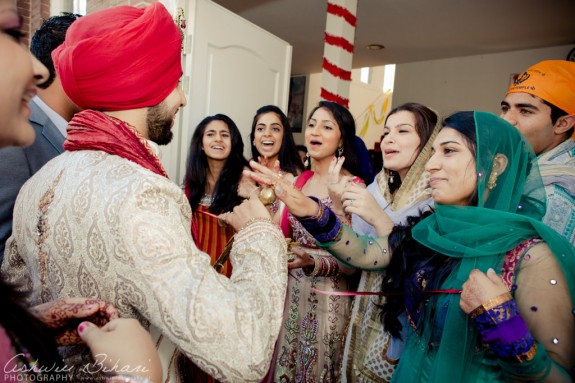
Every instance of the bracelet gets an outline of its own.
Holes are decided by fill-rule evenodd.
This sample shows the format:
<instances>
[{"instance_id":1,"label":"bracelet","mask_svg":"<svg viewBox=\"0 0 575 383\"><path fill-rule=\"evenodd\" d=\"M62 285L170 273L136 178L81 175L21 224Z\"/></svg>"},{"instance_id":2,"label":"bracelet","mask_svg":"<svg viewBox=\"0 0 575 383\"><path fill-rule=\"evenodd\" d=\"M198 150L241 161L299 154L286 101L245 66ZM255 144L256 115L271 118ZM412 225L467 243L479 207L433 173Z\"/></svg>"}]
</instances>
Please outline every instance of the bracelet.
<instances>
[{"instance_id":1,"label":"bracelet","mask_svg":"<svg viewBox=\"0 0 575 383\"><path fill-rule=\"evenodd\" d=\"M106 379L107 383L115 382L134 383L152 383L152 381L148 378L143 376L135 375L116 375Z\"/></svg>"},{"instance_id":2,"label":"bracelet","mask_svg":"<svg viewBox=\"0 0 575 383\"><path fill-rule=\"evenodd\" d=\"M471 318L473 319L489 310L490 310L499 305L512 299L511 293L507 292L487 301L476 308L470 313Z\"/></svg>"},{"instance_id":3,"label":"bracelet","mask_svg":"<svg viewBox=\"0 0 575 383\"><path fill-rule=\"evenodd\" d=\"M239 232L241 231L250 225L256 222L261 222L272 223L271 219L262 217L253 217L255 218L251 218L237 231Z\"/></svg>"},{"instance_id":4,"label":"bracelet","mask_svg":"<svg viewBox=\"0 0 575 383\"><path fill-rule=\"evenodd\" d=\"M319 271L320 261L320 259L313 257L315 256L309 255L309 256L314 262L313 268L312 266L307 266L303 268L302 269L307 276L316 276Z\"/></svg>"}]
</instances>

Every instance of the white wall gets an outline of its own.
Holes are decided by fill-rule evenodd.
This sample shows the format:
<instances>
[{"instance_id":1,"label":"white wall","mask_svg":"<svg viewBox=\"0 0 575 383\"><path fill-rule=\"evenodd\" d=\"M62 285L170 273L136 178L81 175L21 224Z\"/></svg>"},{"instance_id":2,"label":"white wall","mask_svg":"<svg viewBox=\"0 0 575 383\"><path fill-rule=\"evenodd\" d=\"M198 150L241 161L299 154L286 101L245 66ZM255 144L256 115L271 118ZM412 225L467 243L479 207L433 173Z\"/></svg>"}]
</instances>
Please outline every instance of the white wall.
<instances>
[{"instance_id":1,"label":"white wall","mask_svg":"<svg viewBox=\"0 0 575 383\"><path fill-rule=\"evenodd\" d=\"M510 75L522 72L530 66L542 60L565 59L573 45L565 45L554 47L493 54L427 61L396 65L395 84L391 108L407 102L418 102L428 106L437 111L444 117L456 111L475 109L498 113L500 102L505 94L510 82ZM362 126L362 112L382 93L383 75L383 67L375 67L372 82L368 85L359 82L358 70L353 70L350 91L350 109L356 120L358 134ZM306 118L313 107L320 101L321 73L308 75L307 106L304 114ZM377 132L370 128L364 140L368 148L372 149L375 142L379 139L381 132ZM303 133L293 134L297 143L304 143Z\"/></svg>"},{"instance_id":2,"label":"white wall","mask_svg":"<svg viewBox=\"0 0 575 383\"><path fill-rule=\"evenodd\" d=\"M352 81L350 87L350 100L349 107L350 111L355 118L361 117L368 106L383 95L382 88L383 84L384 66L371 68L371 78L369 84L360 83L360 69L352 70ZM316 73L308 75L307 98L306 108L304 111L304 118L306 119L311 111L321 100L320 96L321 88L321 73ZM379 139L381 132L375 132L370 130L364 139L368 148L373 148L373 142ZM304 144L304 133L305 125L301 133L294 133L294 138L297 144ZM356 122L358 135L364 119L362 118Z\"/></svg>"},{"instance_id":3,"label":"white wall","mask_svg":"<svg viewBox=\"0 0 575 383\"><path fill-rule=\"evenodd\" d=\"M422 103L436 110L444 117L456 111L469 110L480 110L499 113L500 102L504 96L510 83L510 75L521 73L530 66L542 60L557 59L565 59L572 46L568 45L541 49L517 51L504 53L484 55L402 64L396 66L395 88L393 98L393 107L410 101Z\"/></svg>"}]
</instances>

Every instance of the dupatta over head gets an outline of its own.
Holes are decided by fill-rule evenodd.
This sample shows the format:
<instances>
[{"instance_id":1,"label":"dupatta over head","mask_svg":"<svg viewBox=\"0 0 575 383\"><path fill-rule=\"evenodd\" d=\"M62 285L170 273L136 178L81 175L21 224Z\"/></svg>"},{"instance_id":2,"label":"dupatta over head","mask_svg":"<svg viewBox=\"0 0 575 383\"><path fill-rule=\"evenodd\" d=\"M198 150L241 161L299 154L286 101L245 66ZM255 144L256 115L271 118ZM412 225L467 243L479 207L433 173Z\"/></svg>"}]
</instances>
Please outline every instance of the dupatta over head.
<instances>
[{"instance_id":1,"label":"dupatta over head","mask_svg":"<svg viewBox=\"0 0 575 383\"><path fill-rule=\"evenodd\" d=\"M436 204L436 212L412 228L413 237L422 244L446 256L460 258L460 262L443 284L442 288L460 289L474 268L485 272L491 267L499 273L507 251L511 250L529 238L541 238L547 243L563 271L567 281L571 298L566 304L574 305L575 291L575 249L552 229L541 222L546 206L546 196L534 153L529 145L516 128L493 114L482 112L473 112L476 135L477 206L455 206ZM428 353L437 352L430 371L425 371L429 382L475 382L484 354L479 347L481 343L473 321L460 309L458 293L447 297L448 305L439 345L432 352L428 346L434 325L425 325L421 334L414 336L416 344L406 348L401 359L410 364L422 366ZM508 162L505 171L498 176L495 188L488 190L487 185L494 158L498 153L506 155ZM438 308L428 303L424 318L431 321ZM418 381L420 376L411 376L407 368L401 381ZM421 374L421 368L412 370L411 374Z\"/></svg>"}]
</instances>

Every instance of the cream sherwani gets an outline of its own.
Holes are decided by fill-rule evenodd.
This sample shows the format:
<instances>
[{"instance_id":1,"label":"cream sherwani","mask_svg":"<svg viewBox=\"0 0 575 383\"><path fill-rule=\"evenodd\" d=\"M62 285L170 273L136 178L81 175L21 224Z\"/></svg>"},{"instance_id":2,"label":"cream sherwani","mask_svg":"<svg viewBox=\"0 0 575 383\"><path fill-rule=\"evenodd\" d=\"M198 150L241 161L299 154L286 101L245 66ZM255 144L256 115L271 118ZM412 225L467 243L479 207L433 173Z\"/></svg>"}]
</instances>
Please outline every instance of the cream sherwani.
<instances>
[{"instance_id":1,"label":"cream sherwani","mask_svg":"<svg viewBox=\"0 0 575 383\"><path fill-rule=\"evenodd\" d=\"M114 303L122 316L138 318L144 325L148 325L159 349L164 367L164 380L175 382L174 357L176 348L180 349L198 365L221 381L238 382L259 381L266 373L281 324L287 277L285 241L279 229L269 223L255 222L237 234L231 257L234 272L231 280L215 272L210 265L210 258L196 248L190 234L191 209L181 189L174 183L126 159L98 151L66 152L50 162L26 183L19 195L15 206L13 234L8 243L1 275L9 282L17 283L32 292L28 304L33 305L59 298L81 296L105 299ZM67 349L67 363L77 365L76 372L90 360L86 348ZM79 375L71 381L81 381Z\"/></svg>"}]
</instances>

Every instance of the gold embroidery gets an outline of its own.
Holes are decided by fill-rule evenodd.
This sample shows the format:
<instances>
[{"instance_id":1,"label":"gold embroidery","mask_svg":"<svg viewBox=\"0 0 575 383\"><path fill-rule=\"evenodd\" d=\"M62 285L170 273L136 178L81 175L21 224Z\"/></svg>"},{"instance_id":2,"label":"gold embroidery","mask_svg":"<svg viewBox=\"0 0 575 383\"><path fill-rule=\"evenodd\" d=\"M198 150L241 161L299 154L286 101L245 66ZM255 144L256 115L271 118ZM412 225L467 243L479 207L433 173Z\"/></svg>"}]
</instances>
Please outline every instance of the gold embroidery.
<instances>
[{"instance_id":1,"label":"gold embroidery","mask_svg":"<svg viewBox=\"0 0 575 383\"><path fill-rule=\"evenodd\" d=\"M38 252L39 267L41 287L42 290L40 295L43 301L47 301L51 299L48 289L47 273L48 265L48 255L43 245L50 230L46 215L50 206L54 199L54 190L57 186L63 175L63 169L54 180L51 186L41 198L38 206L40 213L36 227L36 234L37 236L36 241Z\"/></svg>"},{"instance_id":2,"label":"gold embroidery","mask_svg":"<svg viewBox=\"0 0 575 383\"><path fill-rule=\"evenodd\" d=\"M473 319L489 310L490 310L499 305L512 299L511 293L507 292L489 300L483 304L479 306L470 313L472 319Z\"/></svg>"}]
</instances>

